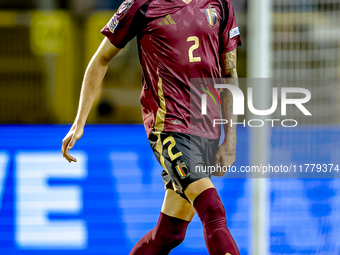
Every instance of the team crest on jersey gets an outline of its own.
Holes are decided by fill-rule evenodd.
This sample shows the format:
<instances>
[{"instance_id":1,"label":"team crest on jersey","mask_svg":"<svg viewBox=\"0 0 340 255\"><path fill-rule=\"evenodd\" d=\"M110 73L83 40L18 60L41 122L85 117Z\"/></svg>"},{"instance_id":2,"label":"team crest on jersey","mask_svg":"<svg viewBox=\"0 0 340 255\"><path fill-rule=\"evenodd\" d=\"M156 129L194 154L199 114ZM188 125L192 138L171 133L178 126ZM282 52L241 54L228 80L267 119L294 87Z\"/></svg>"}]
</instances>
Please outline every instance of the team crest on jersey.
<instances>
[{"instance_id":1,"label":"team crest on jersey","mask_svg":"<svg viewBox=\"0 0 340 255\"><path fill-rule=\"evenodd\" d=\"M134 1L135 0L127 0L123 2L119 8L117 12L119 14L120 14L127 10L133 5Z\"/></svg>"},{"instance_id":2,"label":"team crest on jersey","mask_svg":"<svg viewBox=\"0 0 340 255\"><path fill-rule=\"evenodd\" d=\"M119 23L118 18L117 20L117 16L115 13L114 15L108 24L108 27L111 33L115 33L114 32Z\"/></svg>"},{"instance_id":3,"label":"team crest on jersey","mask_svg":"<svg viewBox=\"0 0 340 255\"><path fill-rule=\"evenodd\" d=\"M190 173L185 163L183 162L177 161L177 166L175 167L181 179L184 179L190 175Z\"/></svg>"},{"instance_id":4,"label":"team crest on jersey","mask_svg":"<svg viewBox=\"0 0 340 255\"><path fill-rule=\"evenodd\" d=\"M207 20L210 26L212 26L212 27L216 25L217 21L217 14L216 9L212 8L207 8L209 9L205 9L206 17L207 15Z\"/></svg>"}]
</instances>

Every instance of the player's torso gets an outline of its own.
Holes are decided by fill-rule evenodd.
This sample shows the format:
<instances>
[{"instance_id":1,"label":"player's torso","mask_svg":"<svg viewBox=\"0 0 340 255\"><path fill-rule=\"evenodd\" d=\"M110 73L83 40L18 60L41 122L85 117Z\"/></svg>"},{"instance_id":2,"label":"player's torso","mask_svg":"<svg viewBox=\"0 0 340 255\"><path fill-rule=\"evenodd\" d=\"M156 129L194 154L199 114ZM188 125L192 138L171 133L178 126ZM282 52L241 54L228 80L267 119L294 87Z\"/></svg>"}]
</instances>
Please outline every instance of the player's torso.
<instances>
[{"instance_id":1,"label":"player's torso","mask_svg":"<svg viewBox=\"0 0 340 255\"><path fill-rule=\"evenodd\" d=\"M222 10L220 1L216 0L192 0L188 5L181 0L173 0L169 1L163 0L155 0L151 2L146 15L149 21L146 26L140 38L140 44L142 49L152 54L158 64L158 68L166 67L168 71L175 72L181 76L182 73L193 77L218 75L218 58L219 36L219 30L222 17Z\"/></svg>"},{"instance_id":2,"label":"player's torso","mask_svg":"<svg viewBox=\"0 0 340 255\"><path fill-rule=\"evenodd\" d=\"M193 0L187 5L181 0L152 0L146 12L147 23L142 32L138 37L138 41L144 78L144 86L141 96L142 108L144 123L148 131L152 129L186 133L191 133L195 131L198 136L203 132L209 132L206 127L200 127L198 132L190 123L193 116L200 115L199 109L193 109L191 104L192 90L191 78L206 78L219 77L219 34L223 11L220 0ZM216 116L220 114L216 111Z\"/></svg>"}]
</instances>

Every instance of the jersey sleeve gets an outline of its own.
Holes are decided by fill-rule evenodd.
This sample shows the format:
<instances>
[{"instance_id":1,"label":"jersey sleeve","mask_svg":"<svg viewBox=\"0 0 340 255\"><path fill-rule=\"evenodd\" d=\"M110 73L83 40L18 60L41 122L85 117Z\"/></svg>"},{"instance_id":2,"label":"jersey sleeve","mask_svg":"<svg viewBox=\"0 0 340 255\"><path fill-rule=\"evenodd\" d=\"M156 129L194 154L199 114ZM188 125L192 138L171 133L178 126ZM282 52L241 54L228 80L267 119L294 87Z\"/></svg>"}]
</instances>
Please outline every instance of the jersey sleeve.
<instances>
[{"instance_id":1,"label":"jersey sleeve","mask_svg":"<svg viewBox=\"0 0 340 255\"><path fill-rule=\"evenodd\" d=\"M229 52L233 50L238 46L242 45L239 28L238 27L232 4L230 0L225 0L224 15L220 31L220 48L219 50L220 54L223 53Z\"/></svg>"},{"instance_id":2,"label":"jersey sleeve","mask_svg":"<svg viewBox=\"0 0 340 255\"><path fill-rule=\"evenodd\" d=\"M121 5L117 11L110 20L104 27L101 31L102 34L108 38L113 45L120 49L125 47L127 43L135 37L141 28L140 24L143 17L142 13L140 12L140 8L145 1L141 0L125 0Z\"/></svg>"}]
</instances>

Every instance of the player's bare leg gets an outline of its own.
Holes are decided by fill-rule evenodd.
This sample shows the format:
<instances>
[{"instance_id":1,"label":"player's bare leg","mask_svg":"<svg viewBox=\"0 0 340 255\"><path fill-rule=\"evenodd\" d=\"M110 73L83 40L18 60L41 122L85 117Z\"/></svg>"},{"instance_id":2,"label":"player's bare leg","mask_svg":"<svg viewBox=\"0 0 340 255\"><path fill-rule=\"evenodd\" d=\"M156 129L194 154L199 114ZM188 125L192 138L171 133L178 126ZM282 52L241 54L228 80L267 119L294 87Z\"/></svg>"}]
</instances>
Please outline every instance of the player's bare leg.
<instances>
[{"instance_id":1,"label":"player's bare leg","mask_svg":"<svg viewBox=\"0 0 340 255\"><path fill-rule=\"evenodd\" d=\"M202 222L204 231L204 238L210 255L239 255L239 252L235 242L228 229L226 223L226 217L224 208L222 203L213 184L209 178L204 178L190 184L185 191L185 194L191 202Z\"/></svg>"},{"instance_id":2,"label":"player's bare leg","mask_svg":"<svg viewBox=\"0 0 340 255\"><path fill-rule=\"evenodd\" d=\"M163 214L190 222L194 216L196 211L195 210L190 202L178 195L174 190L170 189L169 188L166 192L161 211Z\"/></svg>"},{"instance_id":3,"label":"player's bare leg","mask_svg":"<svg viewBox=\"0 0 340 255\"><path fill-rule=\"evenodd\" d=\"M187 227L194 215L195 211L191 203L180 196L170 189L166 190L166 191L160 217L156 226L140 240L137 243L131 251L130 255L158 255L169 254L171 250L180 244L184 240Z\"/></svg>"}]
</instances>

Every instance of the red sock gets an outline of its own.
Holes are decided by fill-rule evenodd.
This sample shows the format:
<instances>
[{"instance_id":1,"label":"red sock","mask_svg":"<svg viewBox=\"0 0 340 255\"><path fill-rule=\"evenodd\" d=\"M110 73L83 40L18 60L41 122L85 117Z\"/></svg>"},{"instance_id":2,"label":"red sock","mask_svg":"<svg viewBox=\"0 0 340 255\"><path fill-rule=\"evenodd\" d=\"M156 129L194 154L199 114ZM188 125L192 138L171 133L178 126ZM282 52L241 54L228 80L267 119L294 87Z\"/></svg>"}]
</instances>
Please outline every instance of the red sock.
<instances>
[{"instance_id":1,"label":"red sock","mask_svg":"<svg viewBox=\"0 0 340 255\"><path fill-rule=\"evenodd\" d=\"M149 232L143 237L139 240L130 253L130 255L165 255L169 254L171 250L180 244L184 240L186 232L189 222L176 218L161 213L156 226Z\"/></svg>"},{"instance_id":2,"label":"red sock","mask_svg":"<svg viewBox=\"0 0 340 255\"><path fill-rule=\"evenodd\" d=\"M226 222L226 218L224 209L223 205L215 188L210 188L201 193L194 201L193 205L196 211L202 222L204 231L204 236L208 251L210 255L225 255L228 253L231 255L238 255L240 254L236 244L227 227Z\"/></svg>"}]
</instances>

